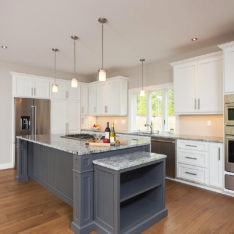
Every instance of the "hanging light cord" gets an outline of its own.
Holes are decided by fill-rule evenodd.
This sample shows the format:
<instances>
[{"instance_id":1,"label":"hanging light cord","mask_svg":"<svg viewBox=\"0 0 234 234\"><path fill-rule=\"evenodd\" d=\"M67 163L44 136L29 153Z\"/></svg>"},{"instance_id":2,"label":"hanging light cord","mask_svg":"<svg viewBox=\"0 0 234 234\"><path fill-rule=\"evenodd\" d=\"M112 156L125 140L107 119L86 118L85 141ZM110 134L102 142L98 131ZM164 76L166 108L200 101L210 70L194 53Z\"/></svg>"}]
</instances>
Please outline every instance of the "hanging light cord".
<instances>
[{"instance_id":1,"label":"hanging light cord","mask_svg":"<svg viewBox=\"0 0 234 234\"><path fill-rule=\"evenodd\" d=\"M104 26L102 22L102 68L103 70L103 65L104 61L103 63L104 59L104 54L103 49L104 45L103 41L104 31L103 33L104 29Z\"/></svg>"},{"instance_id":2,"label":"hanging light cord","mask_svg":"<svg viewBox=\"0 0 234 234\"><path fill-rule=\"evenodd\" d=\"M56 85L56 76L57 78L56 69L56 49L54 52L54 71L55 83Z\"/></svg>"},{"instance_id":3,"label":"hanging light cord","mask_svg":"<svg viewBox=\"0 0 234 234\"><path fill-rule=\"evenodd\" d=\"M142 62L142 91L143 89L143 60Z\"/></svg>"},{"instance_id":4,"label":"hanging light cord","mask_svg":"<svg viewBox=\"0 0 234 234\"><path fill-rule=\"evenodd\" d=\"M74 40L74 78L76 75L76 40Z\"/></svg>"}]
</instances>

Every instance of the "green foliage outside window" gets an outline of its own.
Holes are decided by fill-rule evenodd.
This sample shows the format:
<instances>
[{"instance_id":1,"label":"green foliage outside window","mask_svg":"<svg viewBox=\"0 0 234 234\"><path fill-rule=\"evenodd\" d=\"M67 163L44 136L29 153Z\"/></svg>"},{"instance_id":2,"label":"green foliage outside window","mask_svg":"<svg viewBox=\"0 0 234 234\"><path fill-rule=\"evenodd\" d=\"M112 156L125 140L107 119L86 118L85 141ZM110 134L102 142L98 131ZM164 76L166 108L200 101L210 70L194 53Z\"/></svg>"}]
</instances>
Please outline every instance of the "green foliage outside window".
<instances>
[{"instance_id":1,"label":"green foliage outside window","mask_svg":"<svg viewBox=\"0 0 234 234\"><path fill-rule=\"evenodd\" d=\"M147 95L145 94L144 96L140 96L140 94L138 94L137 97L137 116L146 116L147 112Z\"/></svg>"},{"instance_id":2,"label":"green foliage outside window","mask_svg":"<svg viewBox=\"0 0 234 234\"><path fill-rule=\"evenodd\" d=\"M172 89L169 89L168 92L168 116L173 116L174 114L174 94Z\"/></svg>"},{"instance_id":3,"label":"green foliage outside window","mask_svg":"<svg viewBox=\"0 0 234 234\"><path fill-rule=\"evenodd\" d=\"M163 90L159 90L159 91L152 92L151 96L151 100L152 106L151 105L152 111L152 116L154 117L163 115ZM141 97L139 93L137 96L137 116L146 116L147 114L147 95L142 96ZM174 114L174 96L173 89L169 89L167 93L168 97L167 95L168 103L167 102L168 109L168 116L173 116Z\"/></svg>"},{"instance_id":4,"label":"green foliage outside window","mask_svg":"<svg viewBox=\"0 0 234 234\"><path fill-rule=\"evenodd\" d=\"M151 106L152 110L152 115L153 117L162 116L163 112L163 91L161 90L157 91L156 91L152 93L151 99L152 107Z\"/></svg>"}]
</instances>

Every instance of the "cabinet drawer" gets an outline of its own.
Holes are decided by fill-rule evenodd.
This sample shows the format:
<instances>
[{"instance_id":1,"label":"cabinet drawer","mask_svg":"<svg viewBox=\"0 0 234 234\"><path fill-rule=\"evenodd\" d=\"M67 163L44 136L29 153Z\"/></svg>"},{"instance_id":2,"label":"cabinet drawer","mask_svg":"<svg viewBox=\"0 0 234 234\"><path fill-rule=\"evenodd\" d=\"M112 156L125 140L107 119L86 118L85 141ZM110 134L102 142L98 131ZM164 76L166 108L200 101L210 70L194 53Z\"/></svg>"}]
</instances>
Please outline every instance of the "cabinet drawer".
<instances>
[{"instance_id":1,"label":"cabinet drawer","mask_svg":"<svg viewBox=\"0 0 234 234\"><path fill-rule=\"evenodd\" d=\"M179 163L177 165L177 177L180 178L188 180L195 182L204 184L208 184L208 174L207 169L203 168L193 167L195 166L190 166Z\"/></svg>"},{"instance_id":2,"label":"cabinet drawer","mask_svg":"<svg viewBox=\"0 0 234 234\"><path fill-rule=\"evenodd\" d=\"M208 151L208 144L206 142L192 141L178 140L177 143L177 147L179 148L191 150L206 151Z\"/></svg>"},{"instance_id":3,"label":"cabinet drawer","mask_svg":"<svg viewBox=\"0 0 234 234\"><path fill-rule=\"evenodd\" d=\"M190 150L179 150L177 153L177 162L178 162L191 165L202 167L208 167L208 152L194 151L191 152Z\"/></svg>"}]
</instances>

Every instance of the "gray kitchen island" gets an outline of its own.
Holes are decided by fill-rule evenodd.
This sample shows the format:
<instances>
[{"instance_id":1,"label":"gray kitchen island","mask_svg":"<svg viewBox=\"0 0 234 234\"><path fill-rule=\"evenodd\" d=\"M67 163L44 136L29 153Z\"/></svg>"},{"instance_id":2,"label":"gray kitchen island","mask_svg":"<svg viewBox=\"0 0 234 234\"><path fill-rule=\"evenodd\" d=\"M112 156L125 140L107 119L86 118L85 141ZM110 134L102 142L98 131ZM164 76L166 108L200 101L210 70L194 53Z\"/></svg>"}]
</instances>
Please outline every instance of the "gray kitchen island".
<instances>
[{"instance_id":1,"label":"gray kitchen island","mask_svg":"<svg viewBox=\"0 0 234 234\"><path fill-rule=\"evenodd\" d=\"M58 135L27 135L27 136L17 136L17 182L24 182L32 179L36 181L68 204L73 207L73 221L70 228L77 234L87 234L93 231L100 233L139 233L135 231L147 228L167 215L167 210L165 207L165 156L156 155L152 156L150 153L150 142L144 139L134 139L134 137L122 139L120 137L120 146L102 147L86 146L85 141L79 140L62 138ZM98 179L99 189L102 183L103 188L102 192L96 190L97 186L95 185L97 178L95 177L94 168L101 168L99 160L108 159L113 160L113 157L119 157L123 163L125 158L128 158L125 170L118 170L118 175L123 172L134 172L122 174L125 181L132 180L131 187L134 183L133 177L136 177L136 183L144 183L138 192L135 190L138 202L142 199L144 204L150 200L149 212L145 209L141 219L136 219L134 224L134 216L132 216L131 229L127 228L126 223L123 230L119 228L120 223L112 223L111 229L106 226L102 227L95 218L95 207L102 202L95 198L96 193L108 195L112 186L120 186L115 183L111 184L109 179L108 187L105 185L107 177L105 176L103 182ZM103 212L113 212L114 217L119 214L119 209L107 209ZM141 206L135 206L137 213ZM132 224L137 225L138 223L138 228L134 229ZM115 193L122 193L118 189ZM157 188L158 193L152 190ZM103 168L108 164L105 160L106 165L102 165ZM132 205L131 212L135 209ZM133 199L130 193L129 199ZM95 167L93 161L97 162ZM129 218L125 211L126 218ZM146 199L144 194L148 194ZM156 209L152 210L152 205ZM107 201L111 199L106 197ZM131 159L129 165L129 157Z\"/></svg>"}]
</instances>

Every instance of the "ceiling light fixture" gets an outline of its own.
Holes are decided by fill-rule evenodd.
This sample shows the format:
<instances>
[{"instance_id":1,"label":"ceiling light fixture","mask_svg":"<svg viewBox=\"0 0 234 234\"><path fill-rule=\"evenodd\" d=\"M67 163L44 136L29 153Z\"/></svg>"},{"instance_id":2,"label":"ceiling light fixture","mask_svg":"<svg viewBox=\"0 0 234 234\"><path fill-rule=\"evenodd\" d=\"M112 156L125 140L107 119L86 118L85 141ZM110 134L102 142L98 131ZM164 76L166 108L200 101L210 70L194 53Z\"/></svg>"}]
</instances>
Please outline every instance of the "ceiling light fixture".
<instances>
[{"instance_id":1,"label":"ceiling light fixture","mask_svg":"<svg viewBox=\"0 0 234 234\"><path fill-rule=\"evenodd\" d=\"M142 88L140 92L140 96L144 96L143 82L143 74L144 76L143 64L145 61L145 59L140 59L140 60L142 67L142 75L141 73L142 77Z\"/></svg>"},{"instance_id":2,"label":"ceiling light fixture","mask_svg":"<svg viewBox=\"0 0 234 234\"><path fill-rule=\"evenodd\" d=\"M193 41L193 42L198 40L198 38L196 37L192 38L191 41Z\"/></svg>"},{"instance_id":3,"label":"ceiling light fixture","mask_svg":"<svg viewBox=\"0 0 234 234\"><path fill-rule=\"evenodd\" d=\"M1 48L3 49L7 49L9 47L6 45L2 45Z\"/></svg>"},{"instance_id":4,"label":"ceiling light fixture","mask_svg":"<svg viewBox=\"0 0 234 234\"><path fill-rule=\"evenodd\" d=\"M57 63L56 58L56 53L59 52L59 49L55 48L52 48L52 50L54 53L54 79L55 79L53 84L52 87L52 91L53 93L57 93L58 91L58 86L56 82L57 75L56 66L56 61Z\"/></svg>"},{"instance_id":5,"label":"ceiling light fixture","mask_svg":"<svg viewBox=\"0 0 234 234\"><path fill-rule=\"evenodd\" d=\"M103 63L104 59L103 46L104 48L103 43L104 33L103 35L104 28L104 24L107 23L107 19L105 18L100 18L99 17L98 22L101 23L102 27L102 65L100 70L99 68L99 81L106 81L106 71L104 69Z\"/></svg>"},{"instance_id":6,"label":"ceiling light fixture","mask_svg":"<svg viewBox=\"0 0 234 234\"><path fill-rule=\"evenodd\" d=\"M71 85L72 88L77 88L78 86L78 79L76 77L76 40L80 39L79 38L78 36L74 35L72 35L71 38L74 42L74 77L72 78Z\"/></svg>"}]
</instances>

